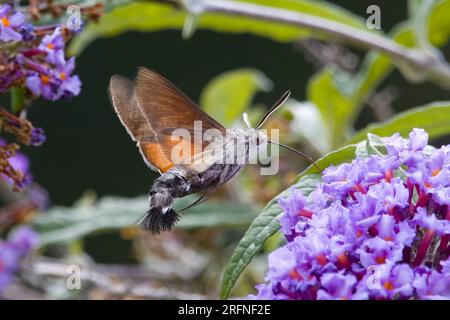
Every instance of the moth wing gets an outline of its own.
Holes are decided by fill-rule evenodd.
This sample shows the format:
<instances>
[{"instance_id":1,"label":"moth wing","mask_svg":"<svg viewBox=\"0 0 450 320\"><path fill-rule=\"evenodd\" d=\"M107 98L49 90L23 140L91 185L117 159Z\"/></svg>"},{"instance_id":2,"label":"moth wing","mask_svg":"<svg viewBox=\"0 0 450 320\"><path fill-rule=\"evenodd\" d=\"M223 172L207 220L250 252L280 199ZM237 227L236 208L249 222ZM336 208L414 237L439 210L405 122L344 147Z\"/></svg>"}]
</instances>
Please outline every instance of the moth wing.
<instances>
[{"instance_id":1,"label":"moth wing","mask_svg":"<svg viewBox=\"0 0 450 320\"><path fill-rule=\"evenodd\" d=\"M169 166L168 161L154 145L156 145L156 133L151 129L137 104L134 94L134 83L130 80L114 74L110 80L109 91L110 97L114 108L122 124L126 129L128 133L137 144L143 157L145 163L153 170L161 172L159 168L162 167ZM151 152L153 154L156 161L151 161L147 155Z\"/></svg>"},{"instance_id":2,"label":"moth wing","mask_svg":"<svg viewBox=\"0 0 450 320\"><path fill-rule=\"evenodd\" d=\"M212 118L168 80L155 72L144 68L140 68L137 75L134 93L138 106L151 128L156 134L157 146L152 145L142 149L152 163L156 163L152 152L156 149L158 150L158 162L164 163L164 166L158 166L162 172L165 172L174 165L182 163L188 165L193 165L202 159L201 155L210 142L202 140L203 133L209 129L215 129L219 133L223 134L226 130L222 125ZM180 138L175 133L177 129L184 129L183 133L189 133L189 137ZM195 123L198 122L201 126L201 134L198 138L195 130Z\"/></svg>"},{"instance_id":3,"label":"moth wing","mask_svg":"<svg viewBox=\"0 0 450 320\"><path fill-rule=\"evenodd\" d=\"M120 120L134 141L150 141L154 140L156 134L148 124L139 107L138 107L136 99L134 95L134 83L127 79L117 75L113 75L111 79L109 89L110 97L114 108Z\"/></svg>"},{"instance_id":4,"label":"moth wing","mask_svg":"<svg viewBox=\"0 0 450 320\"><path fill-rule=\"evenodd\" d=\"M201 152L207 147L208 143L194 138L194 133L189 140L185 140L170 134L176 129L182 128L193 134L195 121L201 121L202 127L202 134L205 130L214 128L220 132L225 132L225 128L209 116L164 77L152 71L142 68L138 72L136 83L119 76L112 76L110 84L110 94L113 105L122 123L132 138L136 141L144 160L149 167L162 173L167 171L177 163L192 163L192 159L198 159ZM175 146L179 150L184 150L180 153L174 151ZM173 162L175 153L177 161Z\"/></svg>"},{"instance_id":5,"label":"moth wing","mask_svg":"<svg viewBox=\"0 0 450 320\"><path fill-rule=\"evenodd\" d=\"M169 129L184 128L188 130L193 130L195 121L201 121L203 131L212 128L225 131L223 126L207 114L167 79L155 72L141 67L138 72L134 92L139 106L151 127L157 133L161 133L165 132Z\"/></svg>"}]
</instances>

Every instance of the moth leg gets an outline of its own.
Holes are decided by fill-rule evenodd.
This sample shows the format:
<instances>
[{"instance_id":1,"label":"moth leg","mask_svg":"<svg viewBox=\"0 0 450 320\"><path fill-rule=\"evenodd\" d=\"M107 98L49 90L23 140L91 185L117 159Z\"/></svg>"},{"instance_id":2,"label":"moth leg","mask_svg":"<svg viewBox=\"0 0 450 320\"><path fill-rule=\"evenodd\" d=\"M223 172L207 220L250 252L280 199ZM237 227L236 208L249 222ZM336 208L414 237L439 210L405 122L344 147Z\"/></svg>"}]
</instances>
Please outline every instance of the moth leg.
<instances>
[{"instance_id":1,"label":"moth leg","mask_svg":"<svg viewBox=\"0 0 450 320\"><path fill-rule=\"evenodd\" d=\"M217 184L216 186L212 186L212 187L204 191L201 195L196 201L184 208L178 211L179 212L185 211L186 210L196 205L198 205L205 202L206 201L214 194L215 189L217 189Z\"/></svg>"}]
</instances>

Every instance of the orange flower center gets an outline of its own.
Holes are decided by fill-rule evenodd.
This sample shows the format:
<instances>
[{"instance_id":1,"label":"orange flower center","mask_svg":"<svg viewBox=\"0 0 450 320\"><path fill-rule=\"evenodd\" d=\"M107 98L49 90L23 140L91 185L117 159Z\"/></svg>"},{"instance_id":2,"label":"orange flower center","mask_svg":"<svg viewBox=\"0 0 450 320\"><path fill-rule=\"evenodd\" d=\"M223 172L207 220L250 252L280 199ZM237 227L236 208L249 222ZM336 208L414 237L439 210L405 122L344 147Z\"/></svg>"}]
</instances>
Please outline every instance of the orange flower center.
<instances>
[{"instance_id":1,"label":"orange flower center","mask_svg":"<svg viewBox=\"0 0 450 320\"><path fill-rule=\"evenodd\" d=\"M355 186L353 188L354 190L363 194L366 194L367 192L367 190L360 184L355 184Z\"/></svg>"},{"instance_id":2,"label":"orange flower center","mask_svg":"<svg viewBox=\"0 0 450 320\"><path fill-rule=\"evenodd\" d=\"M392 172L393 171L389 170L385 173L385 180L388 182L390 182L392 178L393 174L392 176Z\"/></svg>"},{"instance_id":3,"label":"orange flower center","mask_svg":"<svg viewBox=\"0 0 450 320\"><path fill-rule=\"evenodd\" d=\"M344 268L349 268L351 264L351 263L346 253L342 253L337 257L338 263L339 265Z\"/></svg>"},{"instance_id":4,"label":"orange flower center","mask_svg":"<svg viewBox=\"0 0 450 320\"><path fill-rule=\"evenodd\" d=\"M10 26L10 22L7 17L3 17L2 19L1 17L1 21L4 27L8 27Z\"/></svg>"},{"instance_id":5,"label":"orange flower center","mask_svg":"<svg viewBox=\"0 0 450 320\"><path fill-rule=\"evenodd\" d=\"M386 290L390 291L394 289L395 288L393 284L391 283L393 282L387 281L389 282L385 282L383 285Z\"/></svg>"},{"instance_id":6,"label":"orange flower center","mask_svg":"<svg viewBox=\"0 0 450 320\"><path fill-rule=\"evenodd\" d=\"M436 169L432 171L432 176L434 177L438 175L441 171L441 169Z\"/></svg>"},{"instance_id":7,"label":"orange flower center","mask_svg":"<svg viewBox=\"0 0 450 320\"><path fill-rule=\"evenodd\" d=\"M375 260L378 264L382 264L385 263L386 259L386 256L382 255L384 256L377 256L375 259Z\"/></svg>"},{"instance_id":8,"label":"orange flower center","mask_svg":"<svg viewBox=\"0 0 450 320\"><path fill-rule=\"evenodd\" d=\"M289 272L289 276L293 279L300 280L304 279L303 278L295 268L293 269Z\"/></svg>"},{"instance_id":9,"label":"orange flower center","mask_svg":"<svg viewBox=\"0 0 450 320\"><path fill-rule=\"evenodd\" d=\"M67 77L65 73L63 72L60 73L60 78L61 80L65 80Z\"/></svg>"},{"instance_id":10,"label":"orange flower center","mask_svg":"<svg viewBox=\"0 0 450 320\"><path fill-rule=\"evenodd\" d=\"M316 257L316 258L319 264L324 265L328 262L327 258L322 254L321 254L317 256Z\"/></svg>"},{"instance_id":11,"label":"orange flower center","mask_svg":"<svg viewBox=\"0 0 450 320\"><path fill-rule=\"evenodd\" d=\"M45 84L48 84L50 80L48 76L42 75L41 74L41 78L40 76L42 82Z\"/></svg>"},{"instance_id":12,"label":"orange flower center","mask_svg":"<svg viewBox=\"0 0 450 320\"><path fill-rule=\"evenodd\" d=\"M54 49L54 45L51 43L50 42L47 46L47 48L51 50Z\"/></svg>"}]
</instances>

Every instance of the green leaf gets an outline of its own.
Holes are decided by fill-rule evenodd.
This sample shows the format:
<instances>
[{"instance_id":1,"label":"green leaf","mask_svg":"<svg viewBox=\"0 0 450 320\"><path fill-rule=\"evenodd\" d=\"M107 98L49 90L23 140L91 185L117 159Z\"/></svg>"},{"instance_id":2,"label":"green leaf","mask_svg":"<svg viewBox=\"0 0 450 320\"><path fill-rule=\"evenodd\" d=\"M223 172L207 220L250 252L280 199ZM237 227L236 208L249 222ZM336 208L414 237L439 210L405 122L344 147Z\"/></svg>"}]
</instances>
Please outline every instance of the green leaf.
<instances>
[{"instance_id":1,"label":"green leaf","mask_svg":"<svg viewBox=\"0 0 450 320\"><path fill-rule=\"evenodd\" d=\"M342 163L351 162L355 157L357 149L363 149L367 151L365 141L355 144L351 144L338 149L334 151L328 153L319 159L315 161L318 166L323 170L332 165L337 165ZM304 175L308 174L319 173L317 168L313 165L309 165L305 170L296 177L296 181L299 181Z\"/></svg>"},{"instance_id":2,"label":"green leaf","mask_svg":"<svg viewBox=\"0 0 450 320\"><path fill-rule=\"evenodd\" d=\"M249 107L254 96L259 90L266 91L271 89L272 85L271 81L264 74L257 70L251 69L239 69L224 73L214 78L207 84L202 93L200 99L200 104L207 113L227 127L229 127L240 117L247 107Z\"/></svg>"},{"instance_id":3,"label":"green leaf","mask_svg":"<svg viewBox=\"0 0 450 320\"><path fill-rule=\"evenodd\" d=\"M416 206L419 199L419 194L416 186L413 187L413 192L411 200L411 204L414 206Z\"/></svg>"},{"instance_id":4,"label":"green leaf","mask_svg":"<svg viewBox=\"0 0 450 320\"><path fill-rule=\"evenodd\" d=\"M220 295L222 299L227 299L233 287L240 275L256 254L260 251L266 240L278 230L280 226L277 219L282 212L281 208L278 204L278 199L286 196L291 192L288 188L269 202L258 217L256 217L234 251L231 258L224 271L221 287ZM353 161L357 147L365 150L365 141L356 145L350 145L329 153L315 162L324 170L328 166ZM317 168L311 165L300 174L296 178L295 186L299 189L306 195L313 191L314 189L321 180L321 176L318 172Z\"/></svg>"},{"instance_id":5,"label":"green leaf","mask_svg":"<svg viewBox=\"0 0 450 320\"><path fill-rule=\"evenodd\" d=\"M387 152L385 145L383 141L379 136L369 133L367 134L366 145L367 151L369 156L372 155L377 155L382 156L388 153Z\"/></svg>"},{"instance_id":6,"label":"green leaf","mask_svg":"<svg viewBox=\"0 0 450 320\"><path fill-rule=\"evenodd\" d=\"M255 255L260 251L266 240L276 232L279 228L278 217L282 212L277 203L277 199L287 195L291 191L287 190L281 194L267 205L261 214L254 220L236 248L224 272L220 295L222 299L227 299L232 288L242 272L250 262ZM298 189L302 191L306 195L313 191L316 185L321 181L321 177L317 173L312 175L308 175L301 179L297 185Z\"/></svg>"},{"instance_id":7,"label":"green leaf","mask_svg":"<svg viewBox=\"0 0 450 320\"><path fill-rule=\"evenodd\" d=\"M402 168L398 168L394 173L394 177L399 178L405 183L406 183L407 179L407 177L406 170L405 170Z\"/></svg>"},{"instance_id":8,"label":"green leaf","mask_svg":"<svg viewBox=\"0 0 450 320\"><path fill-rule=\"evenodd\" d=\"M291 10L295 12L300 12L327 19L345 24L357 28L367 30L366 23L364 19L354 14L350 11L345 10L344 8L329 2L313 0L257 0L239 0L239 1L280 8Z\"/></svg>"},{"instance_id":9,"label":"green leaf","mask_svg":"<svg viewBox=\"0 0 450 320\"><path fill-rule=\"evenodd\" d=\"M75 36L69 48L70 55L79 55L86 46L99 37L113 37L127 31L138 31L153 32L168 29L177 28L181 29L184 25L185 14L181 11L175 9L171 6L166 4L151 3L145 2L131 2L133 3L118 7L100 18L99 22L95 23L89 23L82 32Z\"/></svg>"},{"instance_id":10,"label":"green leaf","mask_svg":"<svg viewBox=\"0 0 450 320\"><path fill-rule=\"evenodd\" d=\"M40 246L46 246L52 244L67 244L92 233L107 230L116 230L135 225L148 209L148 197L140 197L131 199L116 197L104 197L98 203L71 207L53 207L47 212L37 216L32 227L40 233ZM255 216L248 206L228 203L214 202L192 207L186 213L177 225L177 228L191 229L203 227L207 228L216 227L238 227L247 226ZM180 209L193 202L195 197L187 197L176 201L175 210Z\"/></svg>"},{"instance_id":11,"label":"green leaf","mask_svg":"<svg viewBox=\"0 0 450 320\"><path fill-rule=\"evenodd\" d=\"M440 0L431 11L428 17L428 38L430 43L435 46L438 47L444 46L448 41L450 37L450 0Z\"/></svg>"},{"instance_id":12,"label":"green leaf","mask_svg":"<svg viewBox=\"0 0 450 320\"><path fill-rule=\"evenodd\" d=\"M319 110L316 105L308 101L306 102L299 102L293 99L289 99L283 107L283 112L289 112L290 118L290 125L292 133L290 137L293 140L306 139L320 154L324 154L331 149L330 133Z\"/></svg>"},{"instance_id":13,"label":"green leaf","mask_svg":"<svg viewBox=\"0 0 450 320\"><path fill-rule=\"evenodd\" d=\"M80 54L85 47L99 37L112 37L128 31L152 32L169 29L184 29L186 13L168 4L149 2L134 2L127 5L121 6L104 15L98 23L91 23L79 34L74 38L69 49L72 54ZM277 41L290 42L306 37L317 37L324 38L323 34L319 34L310 30L293 26L243 17L212 13L206 13L197 18L195 25L196 29L207 29L220 32L239 33L251 33L258 36L267 37ZM262 0L260 1L247 1L275 7L283 8L304 13L342 23L357 28L366 30L364 20L343 9L325 2L301 0Z\"/></svg>"},{"instance_id":14,"label":"green leaf","mask_svg":"<svg viewBox=\"0 0 450 320\"><path fill-rule=\"evenodd\" d=\"M405 138L414 127L421 128L428 132L430 139L435 139L450 134L450 101L445 102L436 102L421 107L417 107L398 114L389 120L382 123L373 124L355 134L351 139L347 140L347 144L356 143L365 139L368 133L371 133L383 137L390 136L398 131Z\"/></svg>"},{"instance_id":15,"label":"green leaf","mask_svg":"<svg viewBox=\"0 0 450 320\"><path fill-rule=\"evenodd\" d=\"M331 142L330 146L333 147L339 144L342 138L349 129L349 124L348 119L355 105L351 97L344 94L340 88L343 82L339 83L338 73L342 74L342 72L330 67L325 69L312 77L311 78L308 83L307 94L309 100L317 107L328 130L329 136L327 140Z\"/></svg>"},{"instance_id":16,"label":"green leaf","mask_svg":"<svg viewBox=\"0 0 450 320\"><path fill-rule=\"evenodd\" d=\"M414 30L415 39L420 47L426 50L430 48L430 45L428 37L429 34L428 29L428 19L435 5L439 0L409 0L408 3L409 14Z\"/></svg>"}]
</instances>

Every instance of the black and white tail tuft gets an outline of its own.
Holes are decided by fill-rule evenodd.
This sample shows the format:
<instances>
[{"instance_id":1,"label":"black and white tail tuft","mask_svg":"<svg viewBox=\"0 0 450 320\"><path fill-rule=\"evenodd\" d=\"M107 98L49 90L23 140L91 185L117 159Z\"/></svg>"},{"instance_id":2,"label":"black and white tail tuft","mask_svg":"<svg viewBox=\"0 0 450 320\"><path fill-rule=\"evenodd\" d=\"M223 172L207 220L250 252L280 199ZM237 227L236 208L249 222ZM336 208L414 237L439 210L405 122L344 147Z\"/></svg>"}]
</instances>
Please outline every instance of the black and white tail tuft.
<instances>
[{"instance_id":1,"label":"black and white tail tuft","mask_svg":"<svg viewBox=\"0 0 450 320\"><path fill-rule=\"evenodd\" d=\"M173 209L169 209L167 212L163 213L163 209L160 207L152 207L140 221L139 224L145 231L150 231L154 234L158 234L164 231L170 231L174 227L175 223L179 220L179 216Z\"/></svg>"}]
</instances>

